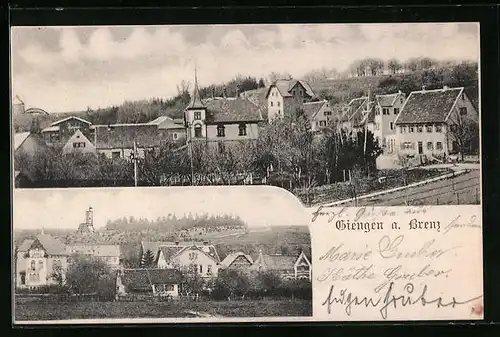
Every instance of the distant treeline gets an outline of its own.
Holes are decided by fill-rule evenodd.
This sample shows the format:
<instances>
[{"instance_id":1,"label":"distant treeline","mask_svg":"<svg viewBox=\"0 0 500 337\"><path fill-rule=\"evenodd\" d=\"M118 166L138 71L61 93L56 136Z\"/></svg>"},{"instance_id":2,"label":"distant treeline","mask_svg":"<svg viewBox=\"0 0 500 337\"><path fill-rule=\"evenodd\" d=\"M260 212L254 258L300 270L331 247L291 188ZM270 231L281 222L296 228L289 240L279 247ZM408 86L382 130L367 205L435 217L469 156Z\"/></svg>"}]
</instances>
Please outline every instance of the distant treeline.
<instances>
[{"instance_id":1,"label":"distant treeline","mask_svg":"<svg viewBox=\"0 0 500 337\"><path fill-rule=\"evenodd\" d=\"M220 227L226 228L247 228L246 223L239 217L225 214L216 216L208 214L196 216L191 214L179 218L174 215L170 215L167 217L160 217L155 220L150 220L142 218L126 217L114 220L109 220L106 224L106 230L130 230L153 229L164 229L168 231L179 231L192 229L215 230Z\"/></svg>"}]
</instances>

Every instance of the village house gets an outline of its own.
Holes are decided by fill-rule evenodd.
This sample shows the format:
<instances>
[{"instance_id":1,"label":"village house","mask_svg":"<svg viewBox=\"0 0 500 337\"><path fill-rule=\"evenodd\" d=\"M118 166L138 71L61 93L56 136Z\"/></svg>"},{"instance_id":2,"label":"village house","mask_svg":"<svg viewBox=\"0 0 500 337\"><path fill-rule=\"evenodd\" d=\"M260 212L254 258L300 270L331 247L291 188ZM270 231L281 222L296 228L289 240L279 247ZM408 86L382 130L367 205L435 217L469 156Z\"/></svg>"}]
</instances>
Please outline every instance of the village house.
<instances>
[{"instance_id":1,"label":"village house","mask_svg":"<svg viewBox=\"0 0 500 337\"><path fill-rule=\"evenodd\" d=\"M226 270L227 269L247 270L248 269L252 266L253 262L253 260L251 256L239 251L240 252L231 253L226 256L221 263L221 268Z\"/></svg>"},{"instance_id":2,"label":"village house","mask_svg":"<svg viewBox=\"0 0 500 337\"><path fill-rule=\"evenodd\" d=\"M375 114L373 131L375 138L379 140L379 144L383 150L383 154L390 154L394 152L396 147L396 132L395 121L405 101L405 94L400 91L396 93L381 95L376 95L375 98L377 105L375 112Z\"/></svg>"},{"instance_id":3,"label":"village house","mask_svg":"<svg viewBox=\"0 0 500 337\"><path fill-rule=\"evenodd\" d=\"M86 138L91 139L93 138L93 130L91 127L91 122L75 116L69 116L69 117L62 119L52 123L49 127L42 129L42 134L46 143L50 146L64 146L68 141L75 133L78 129Z\"/></svg>"},{"instance_id":4,"label":"village house","mask_svg":"<svg viewBox=\"0 0 500 337\"><path fill-rule=\"evenodd\" d=\"M94 145L90 141L80 130L76 130L76 131L69 139L63 147L63 154L71 154L76 153L85 154L89 154L96 155L96 149Z\"/></svg>"},{"instance_id":5,"label":"village house","mask_svg":"<svg viewBox=\"0 0 500 337\"><path fill-rule=\"evenodd\" d=\"M310 261L302 251L299 256L295 256L276 254L269 255L263 254L261 250L257 258L249 269L253 271L268 271L278 273L284 280L299 279L304 279L311 280L312 267Z\"/></svg>"},{"instance_id":6,"label":"village house","mask_svg":"<svg viewBox=\"0 0 500 337\"><path fill-rule=\"evenodd\" d=\"M116 159L130 159L134 151L134 142L139 157L144 157L145 151L152 150L159 148L161 144L161 139L158 133L158 126L153 124L143 123L136 123L134 124L122 124L100 125L93 125L92 128L94 131L94 144L98 154L102 154L109 158Z\"/></svg>"},{"instance_id":7,"label":"village house","mask_svg":"<svg viewBox=\"0 0 500 337\"><path fill-rule=\"evenodd\" d=\"M311 124L311 131L318 131L322 128L327 126L329 122L332 118L332 114L333 114L331 106L327 100L320 100L322 101L309 102L303 103L302 108L304 112L306 117L307 117Z\"/></svg>"},{"instance_id":8,"label":"village house","mask_svg":"<svg viewBox=\"0 0 500 337\"><path fill-rule=\"evenodd\" d=\"M74 254L98 260L106 264L111 270L115 270L120 268L120 245L105 245L83 244L75 245L70 245L66 248L69 255L73 255Z\"/></svg>"},{"instance_id":9,"label":"village house","mask_svg":"<svg viewBox=\"0 0 500 337\"><path fill-rule=\"evenodd\" d=\"M167 116L161 116L145 124L151 125L155 125L157 127L160 138L169 140L175 143L180 143L185 144L186 140L186 129L184 125L184 121L181 119L173 119Z\"/></svg>"},{"instance_id":10,"label":"village house","mask_svg":"<svg viewBox=\"0 0 500 337\"><path fill-rule=\"evenodd\" d=\"M219 142L235 141L254 140L258 139L258 125L263 120L260 108L249 100L237 94L236 97L215 97L204 100L201 99L197 82L195 78L195 85L190 103L185 110L184 115L185 126L187 131L188 142L194 141Z\"/></svg>"},{"instance_id":11,"label":"village house","mask_svg":"<svg viewBox=\"0 0 500 337\"><path fill-rule=\"evenodd\" d=\"M281 117L292 114L303 106L303 103L310 102L316 96L308 83L302 80L286 79L280 79L271 84L267 92L266 97L268 105L267 106L267 117L269 122L270 122L277 117Z\"/></svg>"},{"instance_id":12,"label":"village house","mask_svg":"<svg viewBox=\"0 0 500 337\"><path fill-rule=\"evenodd\" d=\"M196 242L183 242L178 241L174 242L141 242L141 256L144 256L148 250L153 253L155 260L154 264L156 268L165 269L172 269L170 268L185 269L190 268L198 273L202 277L216 277L221 266L219 256L215 247L207 242L200 243Z\"/></svg>"},{"instance_id":13,"label":"village house","mask_svg":"<svg viewBox=\"0 0 500 337\"><path fill-rule=\"evenodd\" d=\"M54 277L55 273L61 272L64 278L64 273L67 269L69 261L68 262L69 255L63 242L49 235L44 234L42 229L42 233L34 240L27 239L18 247L16 255L16 286L24 288L32 288L49 285L58 283Z\"/></svg>"},{"instance_id":14,"label":"village house","mask_svg":"<svg viewBox=\"0 0 500 337\"><path fill-rule=\"evenodd\" d=\"M395 122L396 128L397 153L404 156L419 157L423 160L430 159L442 160L459 151L458 136L469 120L477 124L479 117L477 111L464 91L464 87L452 88L445 86L441 89L429 90L424 89L411 92L401 110Z\"/></svg>"},{"instance_id":15,"label":"village house","mask_svg":"<svg viewBox=\"0 0 500 337\"><path fill-rule=\"evenodd\" d=\"M150 293L170 296L175 298L179 296L180 288L182 280L182 275L178 269L157 269L141 268L139 269L125 269L118 271L116 282L116 299L131 294L139 294Z\"/></svg>"}]
</instances>

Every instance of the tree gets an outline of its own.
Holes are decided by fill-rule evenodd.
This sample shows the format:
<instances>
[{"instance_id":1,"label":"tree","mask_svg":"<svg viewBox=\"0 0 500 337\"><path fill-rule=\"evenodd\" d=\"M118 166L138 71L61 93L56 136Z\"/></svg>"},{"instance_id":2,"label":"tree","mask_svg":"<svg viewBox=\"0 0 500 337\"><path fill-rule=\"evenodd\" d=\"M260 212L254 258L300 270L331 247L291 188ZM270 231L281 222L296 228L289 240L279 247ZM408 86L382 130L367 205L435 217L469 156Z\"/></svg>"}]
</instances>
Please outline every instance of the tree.
<instances>
[{"instance_id":1,"label":"tree","mask_svg":"<svg viewBox=\"0 0 500 337\"><path fill-rule=\"evenodd\" d=\"M202 291L206 288L207 282L198 272L198 265L194 263L187 265L181 265L176 263L174 267L180 270L182 277L182 291L185 295L196 296L200 295Z\"/></svg>"},{"instance_id":2,"label":"tree","mask_svg":"<svg viewBox=\"0 0 500 337\"><path fill-rule=\"evenodd\" d=\"M402 68L403 67L401 63L397 59L393 58L388 61L388 67L390 70L392 74L397 74Z\"/></svg>"},{"instance_id":3,"label":"tree","mask_svg":"<svg viewBox=\"0 0 500 337\"><path fill-rule=\"evenodd\" d=\"M102 260L75 255L71 257L71 263L66 274L66 284L69 290L73 293L80 294L95 293L105 295L110 295L110 293L114 293L114 278L108 266Z\"/></svg>"},{"instance_id":4,"label":"tree","mask_svg":"<svg viewBox=\"0 0 500 337\"><path fill-rule=\"evenodd\" d=\"M38 117L37 117L33 119L32 119L30 127L30 133L33 134L40 134L41 132L40 122Z\"/></svg>"},{"instance_id":5,"label":"tree","mask_svg":"<svg viewBox=\"0 0 500 337\"><path fill-rule=\"evenodd\" d=\"M154 255L152 251L148 249L147 249L143 256L141 260L141 267L144 268L150 268L154 266Z\"/></svg>"},{"instance_id":6,"label":"tree","mask_svg":"<svg viewBox=\"0 0 500 337\"><path fill-rule=\"evenodd\" d=\"M219 298L224 298L229 300L235 296L245 296L249 292L250 288L250 281L247 275L241 271L235 270L224 270L220 272L215 280L213 288L213 293L214 297Z\"/></svg>"},{"instance_id":7,"label":"tree","mask_svg":"<svg viewBox=\"0 0 500 337\"><path fill-rule=\"evenodd\" d=\"M464 154L469 153L476 153L479 148L479 125L477 121L469 118L467 115L462 116L459 112L455 111L455 113L450 116L449 135L450 140L454 141L458 149L460 156L460 160L463 160Z\"/></svg>"},{"instance_id":8,"label":"tree","mask_svg":"<svg viewBox=\"0 0 500 337\"><path fill-rule=\"evenodd\" d=\"M260 78L258 82L258 87L261 88L265 87L265 83L263 78Z\"/></svg>"}]
</instances>

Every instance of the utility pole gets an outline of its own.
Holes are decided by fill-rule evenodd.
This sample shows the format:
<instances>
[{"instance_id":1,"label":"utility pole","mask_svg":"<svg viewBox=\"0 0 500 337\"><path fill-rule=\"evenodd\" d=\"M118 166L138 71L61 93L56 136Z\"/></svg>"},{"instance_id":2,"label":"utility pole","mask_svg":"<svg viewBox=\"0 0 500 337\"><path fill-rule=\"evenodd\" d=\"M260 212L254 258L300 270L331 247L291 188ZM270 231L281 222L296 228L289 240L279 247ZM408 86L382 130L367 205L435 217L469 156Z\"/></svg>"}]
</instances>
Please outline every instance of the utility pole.
<instances>
[{"instance_id":1,"label":"utility pole","mask_svg":"<svg viewBox=\"0 0 500 337\"><path fill-rule=\"evenodd\" d=\"M137 187L138 185L138 176L137 163L138 157L136 141L134 139L133 146L133 151L130 157L133 162L134 166L134 186Z\"/></svg>"}]
</instances>

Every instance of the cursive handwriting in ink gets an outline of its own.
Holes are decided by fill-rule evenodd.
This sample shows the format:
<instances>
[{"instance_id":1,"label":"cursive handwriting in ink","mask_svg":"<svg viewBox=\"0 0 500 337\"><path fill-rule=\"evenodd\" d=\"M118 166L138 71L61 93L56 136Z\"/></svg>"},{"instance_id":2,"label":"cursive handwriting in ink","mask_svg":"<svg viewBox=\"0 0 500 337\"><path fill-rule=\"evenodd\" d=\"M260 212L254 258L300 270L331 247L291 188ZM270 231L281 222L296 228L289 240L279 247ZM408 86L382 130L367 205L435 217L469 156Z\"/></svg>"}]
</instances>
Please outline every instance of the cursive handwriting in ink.
<instances>
[{"instance_id":1,"label":"cursive handwriting in ink","mask_svg":"<svg viewBox=\"0 0 500 337\"><path fill-rule=\"evenodd\" d=\"M477 218L475 215L471 216L470 220L467 222L463 223L459 223L458 220L459 220L461 216L459 214L453 221L448 224L445 228L444 234L447 234L451 229L458 228L479 228L480 230L481 226L480 225L476 223Z\"/></svg>"},{"instance_id":2,"label":"cursive handwriting in ink","mask_svg":"<svg viewBox=\"0 0 500 337\"><path fill-rule=\"evenodd\" d=\"M445 301L442 296L428 300L427 295L428 286L425 284L419 296L413 297L415 286L411 283L407 283L403 288L405 293L400 295L394 295L394 282L391 282L385 294L377 297L361 296L357 295L345 288L340 290L339 295L334 295L334 285L331 285L327 298L322 302L322 306L326 306L328 314L331 314L332 305L337 304L342 305L346 314L351 317L353 308L361 306L378 309L380 314L383 319L387 319L390 308L396 310L401 307L420 305L423 307L434 304L437 308L454 307L466 304L477 300L483 297L482 295L472 298L464 300L458 300L454 295L450 301Z\"/></svg>"},{"instance_id":3,"label":"cursive handwriting in ink","mask_svg":"<svg viewBox=\"0 0 500 337\"><path fill-rule=\"evenodd\" d=\"M378 251L381 257L385 259L404 259L421 258L436 259L449 252L455 249L460 248L460 246L456 246L448 249L433 248L431 247L435 246L436 240L434 239L426 242L418 249L410 251L403 251L401 246L404 240L404 236L400 235L392 239L388 235L384 235L379 241L378 246Z\"/></svg>"}]
</instances>

